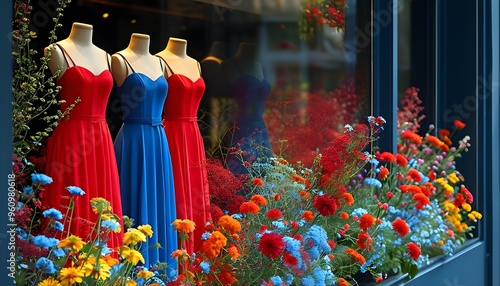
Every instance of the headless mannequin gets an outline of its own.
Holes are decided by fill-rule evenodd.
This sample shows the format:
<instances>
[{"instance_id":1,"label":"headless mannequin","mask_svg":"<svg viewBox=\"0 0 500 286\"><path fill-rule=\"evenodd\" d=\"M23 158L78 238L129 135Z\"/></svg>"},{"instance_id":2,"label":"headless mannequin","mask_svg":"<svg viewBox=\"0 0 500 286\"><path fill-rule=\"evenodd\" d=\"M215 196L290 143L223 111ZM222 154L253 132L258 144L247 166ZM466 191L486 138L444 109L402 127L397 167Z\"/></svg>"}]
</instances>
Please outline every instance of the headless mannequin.
<instances>
[{"instance_id":1,"label":"headless mannequin","mask_svg":"<svg viewBox=\"0 0 500 286\"><path fill-rule=\"evenodd\" d=\"M239 47L235 55L222 63L222 69L224 76L228 82L232 82L240 77L244 75L249 75L254 77L260 80L264 80L264 75L262 66L257 60L257 50L256 46L251 44L242 42Z\"/></svg>"},{"instance_id":2,"label":"headless mannequin","mask_svg":"<svg viewBox=\"0 0 500 286\"><path fill-rule=\"evenodd\" d=\"M225 54L225 49L222 42L215 41L212 45L210 50L208 54L201 62L201 66L203 71L205 71L203 77L207 84L212 86L215 90L211 91L215 94L212 95L220 95L220 89L224 82L224 77L222 74L221 64L226 57Z\"/></svg>"},{"instance_id":3,"label":"headless mannequin","mask_svg":"<svg viewBox=\"0 0 500 286\"><path fill-rule=\"evenodd\" d=\"M132 72L132 71L123 58L124 56L133 68L135 72L143 74L153 80L154 80L161 76L166 74L166 70L164 66L160 65L158 58L150 54L149 50L150 44L150 39L149 35L133 33L131 37L129 44L127 48L114 54L112 57L111 67L113 76L118 86L121 86L125 80ZM122 54L122 57L118 54ZM164 70L161 70L162 66Z\"/></svg>"},{"instance_id":4,"label":"headless mannequin","mask_svg":"<svg viewBox=\"0 0 500 286\"><path fill-rule=\"evenodd\" d=\"M175 74L180 74L188 78L193 82L197 80L201 77L200 66L196 60L192 58L187 55L187 41L183 39L175 38L169 38L166 48L156 54L159 57L163 58L168 65L172 70ZM170 70L168 70L168 77L170 76Z\"/></svg>"},{"instance_id":5,"label":"headless mannequin","mask_svg":"<svg viewBox=\"0 0 500 286\"><path fill-rule=\"evenodd\" d=\"M53 74L60 70L59 79L68 68L68 64L73 65L68 58L68 63L67 65L63 51L55 44L59 44L70 56L76 65L83 67L91 71L94 75L98 75L105 70L108 70L108 63L109 57L107 53L93 44L92 41L93 28L91 25L74 22L69 37L45 48L44 52L46 56L50 51L50 58L48 62L49 68Z\"/></svg>"}]
</instances>

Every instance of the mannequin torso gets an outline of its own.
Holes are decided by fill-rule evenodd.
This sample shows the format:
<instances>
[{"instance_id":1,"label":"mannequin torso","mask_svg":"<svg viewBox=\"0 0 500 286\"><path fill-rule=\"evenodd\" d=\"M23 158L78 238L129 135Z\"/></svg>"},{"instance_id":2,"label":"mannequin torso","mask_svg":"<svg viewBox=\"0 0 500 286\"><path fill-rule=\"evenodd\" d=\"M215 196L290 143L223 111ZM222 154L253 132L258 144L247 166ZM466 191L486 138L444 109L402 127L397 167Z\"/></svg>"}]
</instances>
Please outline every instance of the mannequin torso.
<instances>
[{"instance_id":1,"label":"mannequin torso","mask_svg":"<svg viewBox=\"0 0 500 286\"><path fill-rule=\"evenodd\" d=\"M224 76L228 82L232 82L242 76L247 75L252 76L259 80L264 80L264 75L262 66L257 60L257 51L255 46L251 44L245 43L241 43L235 55L222 63L222 68Z\"/></svg>"},{"instance_id":2,"label":"mannequin torso","mask_svg":"<svg viewBox=\"0 0 500 286\"><path fill-rule=\"evenodd\" d=\"M187 41L182 39L174 38L170 38L166 48L158 53L156 55L164 59L172 71L172 72L176 74L180 74L188 78L194 82L201 77L200 65L196 60L188 56L186 52L187 50ZM171 72L169 69L167 77L169 77Z\"/></svg>"},{"instance_id":3,"label":"mannequin torso","mask_svg":"<svg viewBox=\"0 0 500 286\"><path fill-rule=\"evenodd\" d=\"M91 25L74 22L69 37L45 48L44 52L46 55L50 52L50 59L48 63L49 68L53 74L60 70L59 78L63 75L66 70L73 65L70 59L66 57L69 63L66 63L64 52L60 47L64 49L74 62L75 65L86 68L95 75L99 75L104 71L109 69L108 63L109 57L107 53L93 44L92 39L93 28ZM60 46L59 48L56 44Z\"/></svg>"},{"instance_id":4,"label":"mannequin torso","mask_svg":"<svg viewBox=\"0 0 500 286\"><path fill-rule=\"evenodd\" d=\"M150 54L149 49L150 38L149 35L133 33L131 39L127 48L114 54L111 61L112 73L115 80L119 87L121 86L125 80L132 72L132 71L123 58L124 56L128 62L133 68L136 73L142 74L153 80L165 74L166 71L164 66L160 64L160 60L156 57Z\"/></svg>"}]
</instances>

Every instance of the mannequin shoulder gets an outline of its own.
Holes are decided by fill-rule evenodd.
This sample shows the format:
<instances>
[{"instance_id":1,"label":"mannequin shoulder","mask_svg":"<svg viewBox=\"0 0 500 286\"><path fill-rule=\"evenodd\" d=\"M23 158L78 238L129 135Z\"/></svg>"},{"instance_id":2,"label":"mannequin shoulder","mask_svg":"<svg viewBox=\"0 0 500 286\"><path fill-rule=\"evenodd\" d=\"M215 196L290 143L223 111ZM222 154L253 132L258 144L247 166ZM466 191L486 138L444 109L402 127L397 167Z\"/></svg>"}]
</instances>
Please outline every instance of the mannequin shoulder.
<instances>
[{"instance_id":1,"label":"mannequin shoulder","mask_svg":"<svg viewBox=\"0 0 500 286\"><path fill-rule=\"evenodd\" d=\"M67 68L67 63L65 57L64 52L59 46L55 44L51 44L44 49L44 55L49 58L47 63L52 73L54 74L58 71L60 71L60 75L58 76L61 76Z\"/></svg>"}]
</instances>

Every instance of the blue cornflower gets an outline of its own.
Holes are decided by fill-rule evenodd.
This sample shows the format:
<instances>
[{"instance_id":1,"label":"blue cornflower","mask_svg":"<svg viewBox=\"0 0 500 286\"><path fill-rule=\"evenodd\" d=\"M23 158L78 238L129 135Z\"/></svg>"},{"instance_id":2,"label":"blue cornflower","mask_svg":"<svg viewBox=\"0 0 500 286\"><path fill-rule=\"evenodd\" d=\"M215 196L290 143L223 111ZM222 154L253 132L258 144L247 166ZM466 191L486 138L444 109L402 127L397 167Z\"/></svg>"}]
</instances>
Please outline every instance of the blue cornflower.
<instances>
[{"instance_id":1,"label":"blue cornflower","mask_svg":"<svg viewBox=\"0 0 500 286\"><path fill-rule=\"evenodd\" d=\"M320 256L320 254L318 246L315 245L315 246L310 247L307 251L308 255L310 256L311 260L315 260L319 258Z\"/></svg>"},{"instance_id":2,"label":"blue cornflower","mask_svg":"<svg viewBox=\"0 0 500 286\"><path fill-rule=\"evenodd\" d=\"M81 188L74 186L69 186L65 188L73 195L76 195L81 196L85 194L85 193Z\"/></svg>"},{"instance_id":3,"label":"blue cornflower","mask_svg":"<svg viewBox=\"0 0 500 286\"><path fill-rule=\"evenodd\" d=\"M212 234L208 232L204 232L201 236L201 240L205 240L209 239L212 235Z\"/></svg>"},{"instance_id":4,"label":"blue cornflower","mask_svg":"<svg viewBox=\"0 0 500 286\"><path fill-rule=\"evenodd\" d=\"M41 185L44 185L49 184L53 182L52 178L44 174L37 174L33 173L32 175L31 173L32 181L33 183L37 183Z\"/></svg>"},{"instance_id":5,"label":"blue cornflower","mask_svg":"<svg viewBox=\"0 0 500 286\"><path fill-rule=\"evenodd\" d=\"M33 194L33 187L31 186L27 186L23 188L23 192L25 195L29 195Z\"/></svg>"},{"instance_id":6,"label":"blue cornflower","mask_svg":"<svg viewBox=\"0 0 500 286\"><path fill-rule=\"evenodd\" d=\"M54 256L60 258L58 257L62 257L66 255L66 251L65 253L64 249L60 248L55 248L52 253Z\"/></svg>"},{"instance_id":7,"label":"blue cornflower","mask_svg":"<svg viewBox=\"0 0 500 286\"><path fill-rule=\"evenodd\" d=\"M101 224L102 227L108 229L112 231L116 231L120 230L121 227L119 223L113 220L103 220Z\"/></svg>"},{"instance_id":8,"label":"blue cornflower","mask_svg":"<svg viewBox=\"0 0 500 286\"><path fill-rule=\"evenodd\" d=\"M208 274L210 271L210 264L207 262L203 261L200 263L200 267L205 274Z\"/></svg>"},{"instance_id":9,"label":"blue cornflower","mask_svg":"<svg viewBox=\"0 0 500 286\"><path fill-rule=\"evenodd\" d=\"M33 243L37 246L44 248L51 248L57 246L57 245L59 242L59 240L54 238L49 238L43 235L39 235L33 238Z\"/></svg>"},{"instance_id":10,"label":"blue cornflower","mask_svg":"<svg viewBox=\"0 0 500 286\"><path fill-rule=\"evenodd\" d=\"M285 224L281 221L273 221L272 224L273 225L279 230L281 230L285 229Z\"/></svg>"},{"instance_id":11,"label":"blue cornflower","mask_svg":"<svg viewBox=\"0 0 500 286\"><path fill-rule=\"evenodd\" d=\"M364 214L368 213L366 209L362 208L356 208L356 210L355 208L351 214L351 216L356 216L360 217Z\"/></svg>"},{"instance_id":12,"label":"blue cornflower","mask_svg":"<svg viewBox=\"0 0 500 286\"><path fill-rule=\"evenodd\" d=\"M292 274L288 273L286 276L285 280L284 281L284 282L287 286L292 284L294 279L294 276Z\"/></svg>"},{"instance_id":13,"label":"blue cornflower","mask_svg":"<svg viewBox=\"0 0 500 286\"><path fill-rule=\"evenodd\" d=\"M243 214L235 213L236 214L232 214L231 217L235 219L240 219L244 218L244 215Z\"/></svg>"},{"instance_id":14,"label":"blue cornflower","mask_svg":"<svg viewBox=\"0 0 500 286\"><path fill-rule=\"evenodd\" d=\"M27 239L27 232L24 230L20 228L17 228L16 231L17 235L20 239L25 240Z\"/></svg>"},{"instance_id":15,"label":"blue cornflower","mask_svg":"<svg viewBox=\"0 0 500 286\"><path fill-rule=\"evenodd\" d=\"M332 249L328 243L328 235L324 229L320 226L315 224L310 227L308 231L304 234L304 241L306 242L313 241L315 245L316 245L321 248L322 253L323 252L328 252L332 251Z\"/></svg>"},{"instance_id":16,"label":"blue cornflower","mask_svg":"<svg viewBox=\"0 0 500 286\"><path fill-rule=\"evenodd\" d=\"M315 286L315 282L313 278L310 276L306 276L301 279L302 283L303 286Z\"/></svg>"},{"instance_id":17,"label":"blue cornflower","mask_svg":"<svg viewBox=\"0 0 500 286\"><path fill-rule=\"evenodd\" d=\"M53 226L54 229L58 231L62 231L61 232L64 230L64 226L61 222L57 221L56 221Z\"/></svg>"},{"instance_id":18,"label":"blue cornflower","mask_svg":"<svg viewBox=\"0 0 500 286\"><path fill-rule=\"evenodd\" d=\"M366 185L367 183L367 185L375 187L380 188L382 187L382 183L377 179L373 178L365 178L364 181Z\"/></svg>"},{"instance_id":19,"label":"blue cornflower","mask_svg":"<svg viewBox=\"0 0 500 286\"><path fill-rule=\"evenodd\" d=\"M320 286L326 286L325 281L325 274L321 268L319 267L317 267L313 269L313 275L315 279L315 285Z\"/></svg>"},{"instance_id":20,"label":"blue cornflower","mask_svg":"<svg viewBox=\"0 0 500 286\"><path fill-rule=\"evenodd\" d=\"M56 272L56 269L53 262L45 257L41 257L37 260L36 265L36 267L40 270L47 274L52 274Z\"/></svg>"},{"instance_id":21,"label":"blue cornflower","mask_svg":"<svg viewBox=\"0 0 500 286\"><path fill-rule=\"evenodd\" d=\"M282 281L281 277L277 276L274 276L270 278L270 281L275 285L282 285L283 281Z\"/></svg>"},{"instance_id":22,"label":"blue cornflower","mask_svg":"<svg viewBox=\"0 0 500 286\"><path fill-rule=\"evenodd\" d=\"M52 208L51 208L44 211L43 212L43 216L47 218L53 218L57 220L61 220L62 218L62 214L59 210Z\"/></svg>"}]
</instances>

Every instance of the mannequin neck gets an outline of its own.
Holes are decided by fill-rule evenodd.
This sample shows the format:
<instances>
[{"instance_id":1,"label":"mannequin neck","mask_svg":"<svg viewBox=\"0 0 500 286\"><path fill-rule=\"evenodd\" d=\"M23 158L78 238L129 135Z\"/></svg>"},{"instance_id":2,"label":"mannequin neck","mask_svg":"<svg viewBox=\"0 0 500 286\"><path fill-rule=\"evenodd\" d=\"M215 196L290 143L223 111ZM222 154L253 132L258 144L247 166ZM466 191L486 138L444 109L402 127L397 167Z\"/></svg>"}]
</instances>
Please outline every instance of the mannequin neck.
<instances>
[{"instance_id":1,"label":"mannequin neck","mask_svg":"<svg viewBox=\"0 0 500 286\"><path fill-rule=\"evenodd\" d=\"M166 49L171 53L179 57L186 57L187 55L187 41L182 39L174 38L170 38L167 45Z\"/></svg>"},{"instance_id":2,"label":"mannequin neck","mask_svg":"<svg viewBox=\"0 0 500 286\"><path fill-rule=\"evenodd\" d=\"M241 43L235 55L236 58L246 61L255 61L257 58L257 50L256 46L248 43Z\"/></svg>"},{"instance_id":3,"label":"mannequin neck","mask_svg":"<svg viewBox=\"0 0 500 286\"><path fill-rule=\"evenodd\" d=\"M77 45L81 45L83 46L88 45L92 45L92 40L93 28L91 25L80 23L74 23L71 30L70 34L68 38L69 39L74 43Z\"/></svg>"},{"instance_id":4,"label":"mannequin neck","mask_svg":"<svg viewBox=\"0 0 500 286\"><path fill-rule=\"evenodd\" d=\"M133 33L135 34L132 34L130 42L128 48L136 54L140 55L144 55L149 54L150 40L150 39L149 35L141 34Z\"/></svg>"},{"instance_id":5,"label":"mannequin neck","mask_svg":"<svg viewBox=\"0 0 500 286\"><path fill-rule=\"evenodd\" d=\"M223 43L218 41L214 41L216 42L213 42L210 50L207 56L215 57L216 58L221 59L225 59L226 57L226 50Z\"/></svg>"}]
</instances>

